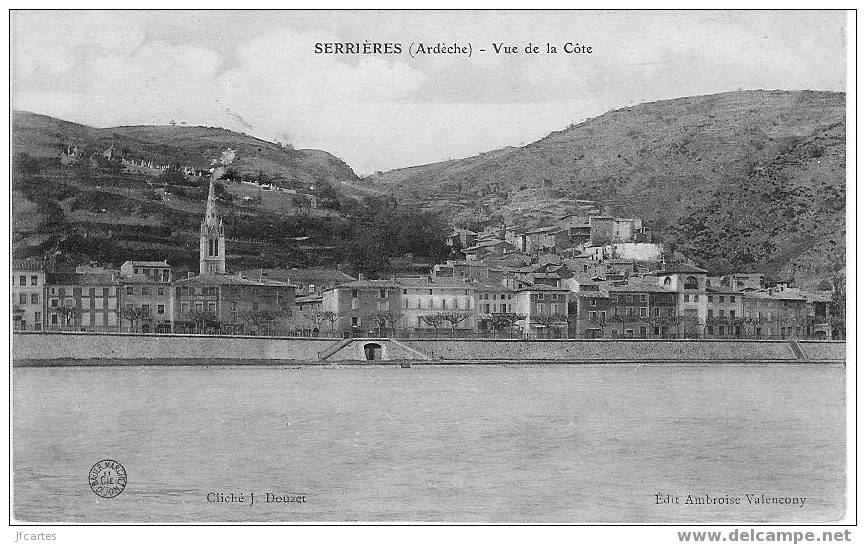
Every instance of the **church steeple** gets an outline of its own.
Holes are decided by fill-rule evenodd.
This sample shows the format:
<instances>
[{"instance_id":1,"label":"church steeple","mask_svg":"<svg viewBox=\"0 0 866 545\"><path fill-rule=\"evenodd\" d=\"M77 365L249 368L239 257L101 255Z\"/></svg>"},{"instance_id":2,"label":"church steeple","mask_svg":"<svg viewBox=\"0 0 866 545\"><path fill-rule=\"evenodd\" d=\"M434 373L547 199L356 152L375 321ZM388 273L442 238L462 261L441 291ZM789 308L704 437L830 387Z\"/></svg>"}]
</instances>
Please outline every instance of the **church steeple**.
<instances>
[{"instance_id":1,"label":"church steeple","mask_svg":"<svg viewBox=\"0 0 866 545\"><path fill-rule=\"evenodd\" d=\"M222 274L226 273L225 262L225 242L223 222L217 206L214 181L211 179L204 220L201 225L200 236L200 274Z\"/></svg>"}]
</instances>

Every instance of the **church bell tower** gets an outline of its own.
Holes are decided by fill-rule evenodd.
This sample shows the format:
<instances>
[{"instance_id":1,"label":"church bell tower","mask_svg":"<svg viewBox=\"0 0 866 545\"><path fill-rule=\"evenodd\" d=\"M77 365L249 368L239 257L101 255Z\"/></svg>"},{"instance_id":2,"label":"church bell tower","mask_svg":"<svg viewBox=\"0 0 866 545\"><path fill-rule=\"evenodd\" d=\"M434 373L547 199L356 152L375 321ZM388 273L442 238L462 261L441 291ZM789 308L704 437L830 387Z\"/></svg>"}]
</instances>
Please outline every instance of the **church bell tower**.
<instances>
[{"instance_id":1,"label":"church bell tower","mask_svg":"<svg viewBox=\"0 0 866 545\"><path fill-rule=\"evenodd\" d=\"M217 208L215 192L214 181L210 182L205 218L201 225L200 234L200 274L222 274L226 273L225 262L225 239L222 219Z\"/></svg>"}]
</instances>

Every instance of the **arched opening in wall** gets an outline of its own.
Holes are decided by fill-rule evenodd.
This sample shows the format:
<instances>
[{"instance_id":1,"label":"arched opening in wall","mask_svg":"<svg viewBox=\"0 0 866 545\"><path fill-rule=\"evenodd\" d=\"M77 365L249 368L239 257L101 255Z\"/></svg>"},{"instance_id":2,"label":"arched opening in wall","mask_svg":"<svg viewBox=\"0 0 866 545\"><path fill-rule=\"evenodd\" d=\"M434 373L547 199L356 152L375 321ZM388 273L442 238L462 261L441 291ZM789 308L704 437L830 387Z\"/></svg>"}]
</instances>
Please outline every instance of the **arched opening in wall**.
<instances>
[{"instance_id":1,"label":"arched opening in wall","mask_svg":"<svg viewBox=\"0 0 866 545\"><path fill-rule=\"evenodd\" d=\"M382 360L382 346L377 343L368 343L364 345L364 352L366 360L370 361L375 360Z\"/></svg>"}]
</instances>

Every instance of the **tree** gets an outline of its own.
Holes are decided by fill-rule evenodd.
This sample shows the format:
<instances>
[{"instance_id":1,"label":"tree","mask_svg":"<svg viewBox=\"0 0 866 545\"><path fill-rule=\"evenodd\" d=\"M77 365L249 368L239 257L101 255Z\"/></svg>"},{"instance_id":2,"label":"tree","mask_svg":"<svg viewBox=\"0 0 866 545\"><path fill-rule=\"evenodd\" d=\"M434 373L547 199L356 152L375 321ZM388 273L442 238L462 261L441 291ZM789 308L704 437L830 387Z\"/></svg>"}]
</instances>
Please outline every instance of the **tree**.
<instances>
[{"instance_id":1,"label":"tree","mask_svg":"<svg viewBox=\"0 0 866 545\"><path fill-rule=\"evenodd\" d=\"M453 311L450 311L441 313L444 321L450 324L451 328L452 338L455 337L456 327L461 323L470 317L470 313L461 312Z\"/></svg>"},{"instance_id":2,"label":"tree","mask_svg":"<svg viewBox=\"0 0 866 545\"><path fill-rule=\"evenodd\" d=\"M393 330L395 325L400 321L401 317L400 312L390 311L378 311L372 313L368 316L377 326L379 336L382 336L382 330Z\"/></svg>"},{"instance_id":3,"label":"tree","mask_svg":"<svg viewBox=\"0 0 866 545\"><path fill-rule=\"evenodd\" d=\"M751 330L751 336L756 338L757 334L757 326L761 324L764 320L756 316L750 315L743 318L742 317L743 323L747 328Z\"/></svg>"},{"instance_id":4,"label":"tree","mask_svg":"<svg viewBox=\"0 0 866 545\"><path fill-rule=\"evenodd\" d=\"M246 322L254 326L257 334L261 334L262 327L273 323L277 318L277 313L270 311L252 311L250 312L244 312L240 314L240 318Z\"/></svg>"},{"instance_id":5,"label":"tree","mask_svg":"<svg viewBox=\"0 0 866 545\"><path fill-rule=\"evenodd\" d=\"M140 308L130 307L122 307L119 312L121 320L126 320L130 322L130 328L132 332L138 332L139 324L144 320L151 318L151 312L149 308L139 307Z\"/></svg>"},{"instance_id":6,"label":"tree","mask_svg":"<svg viewBox=\"0 0 866 545\"><path fill-rule=\"evenodd\" d=\"M495 332L506 328L509 332L509 337L512 337L513 329L516 323L527 318L526 315L515 313L494 313L490 315L493 322L493 325Z\"/></svg>"},{"instance_id":7,"label":"tree","mask_svg":"<svg viewBox=\"0 0 866 545\"><path fill-rule=\"evenodd\" d=\"M438 330L446 321L444 317L443 313L437 313L433 314L420 316L421 321L429 326L433 327L434 331L434 336L438 336Z\"/></svg>"},{"instance_id":8,"label":"tree","mask_svg":"<svg viewBox=\"0 0 866 545\"><path fill-rule=\"evenodd\" d=\"M73 327L81 314L81 309L77 308L78 307L64 305L55 309L60 317L61 323L61 329L65 329Z\"/></svg>"},{"instance_id":9,"label":"tree","mask_svg":"<svg viewBox=\"0 0 866 545\"><path fill-rule=\"evenodd\" d=\"M564 323L567 324L568 320L567 316L560 314L540 314L531 316L531 321L542 325L546 329L547 337L550 338L553 327Z\"/></svg>"},{"instance_id":10,"label":"tree","mask_svg":"<svg viewBox=\"0 0 866 545\"><path fill-rule=\"evenodd\" d=\"M610 317L610 322L621 324L622 334L621 336L625 337L625 330L626 324L632 322L634 317L624 314L615 314Z\"/></svg>"},{"instance_id":11,"label":"tree","mask_svg":"<svg viewBox=\"0 0 866 545\"><path fill-rule=\"evenodd\" d=\"M835 339L845 339L846 335L846 284L844 276L840 275L836 275L833 279L833 294L828 307L829 322L831 325L831 337Z\"/></svg>"},{"instance_id":12,"label":"tree","mask_svg":"<svg viewBox=\"0 0 866 545\"><path fill-rule=\"evenodd\" d=\"M218 325L218 320L216 315L214 312L207 310L191 310L189 314L190 318L193 320L196 332L200 333L205 331L208 325Z\"/></svg>"},{"instance_id":13,"label":"tree","mask_svg":"<svg viewBox=\"0 0 866 545\"><path fill-rule=\"evenodd\" d=\"M331 336L335 335L334 334L334 329L335 325L344 315L335 311L319 311L317 314L321 322L319 323L326 321L330 323Z\"/></svg>"}]
</instances>

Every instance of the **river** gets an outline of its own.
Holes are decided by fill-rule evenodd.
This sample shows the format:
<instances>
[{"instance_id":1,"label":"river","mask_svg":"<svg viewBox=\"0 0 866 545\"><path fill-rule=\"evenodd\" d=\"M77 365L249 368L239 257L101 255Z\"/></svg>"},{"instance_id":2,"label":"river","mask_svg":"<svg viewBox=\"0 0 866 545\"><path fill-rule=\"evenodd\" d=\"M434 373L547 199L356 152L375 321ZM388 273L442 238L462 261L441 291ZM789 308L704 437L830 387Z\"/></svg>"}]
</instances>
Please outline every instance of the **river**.
<instances>
[{"instance_id":1,"label":"river","mask_svg":"<svg viewBox=\"0 0 866 545\"><path fill-rule=\"evenodd\" d=\"M588 365L498 366L451 366L308 368L250 367L146 367L14 368L13 373L13 516L21 521L136 522L277 521L614 522L824 522L838 520L845 512L845 367L841 365ZM104 500L92 491L87 477L92 466L104 458L120 462L127 472L127 485L119 496ZM757 503L763 498L805 498L805 503ZM711 505L688 502L709 495Z\"/></svg>"}]
</instances>

